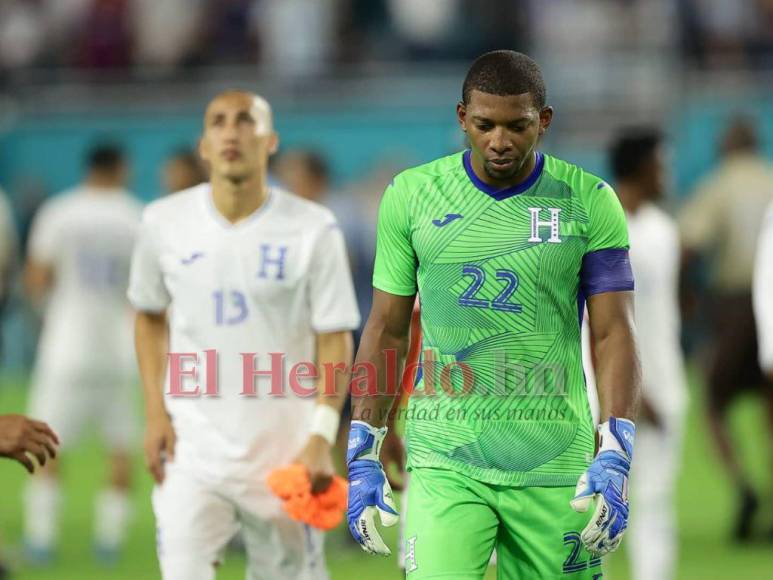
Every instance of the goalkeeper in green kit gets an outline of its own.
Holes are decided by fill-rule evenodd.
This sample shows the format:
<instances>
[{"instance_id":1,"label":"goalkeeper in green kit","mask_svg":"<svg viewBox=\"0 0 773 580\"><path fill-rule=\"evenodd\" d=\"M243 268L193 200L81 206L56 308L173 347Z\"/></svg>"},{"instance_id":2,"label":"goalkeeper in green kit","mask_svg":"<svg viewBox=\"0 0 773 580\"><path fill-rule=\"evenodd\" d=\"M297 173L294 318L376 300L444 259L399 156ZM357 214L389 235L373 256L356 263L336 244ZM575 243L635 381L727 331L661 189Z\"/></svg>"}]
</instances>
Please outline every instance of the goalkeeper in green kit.
<instances>
[{"instance_id":1,"label":"goalkeeper in green kit","mask_svg":"<svg viewBox=\"0 0 773 580\"><path fill-rule=\"evenodd\" d=\"M407 467L411 474L405 533L405 570L408 579L483 579L492 551L496 549L499 579L601 579L601 556L618 547L628 520L627 482L635 436L634 418L640 382L632 313L634 283L628 258L628 238L624 213L613 190L605 182L575 166L539 151L536 146L553 119L540 69L528 56L510 51L494 51L477 58L467 74L456 113L471 149L401 172L385 191L379 211L373 304L353 370L372 368L367 394L351 386L355 398L347 458L350 484L348 522L352 534L368 553L390 554L375 521L391 526L399 516L378 454L387 432L384 426L395 397L386 352L405 355L411 313L417 292L421 303L422 361L406 418ZM596 365L602 425L593 425L582 368L579 318L587 303Z\"/></svg>"}]
</instances>

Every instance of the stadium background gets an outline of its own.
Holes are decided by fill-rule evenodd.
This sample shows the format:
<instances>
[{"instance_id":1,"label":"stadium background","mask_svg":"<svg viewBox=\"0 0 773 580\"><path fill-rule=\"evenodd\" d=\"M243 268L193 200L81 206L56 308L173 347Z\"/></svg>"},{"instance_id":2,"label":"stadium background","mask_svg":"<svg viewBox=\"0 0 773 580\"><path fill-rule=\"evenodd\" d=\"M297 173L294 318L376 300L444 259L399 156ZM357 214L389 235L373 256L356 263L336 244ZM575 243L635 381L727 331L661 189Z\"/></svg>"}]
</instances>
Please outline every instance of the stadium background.
<instances>
[{"instance_id":1,"label":"stadium background","mask_svg":"<svg viewBox=\"0 0 773 580\"><path fill-rule=\"evenodd\" d=\"M717 164L717 137L731 116L742 112L755 120L767 158L773 157L773 2L766 0L519 0L218 0L3 0L0 4L0 185L10 196L22 239L40 201L80 181L86 148L104 138L124 145L132 166L131 190L145 201L162 195L161 166L180 146L194 147L205 101L221 89L238 86L264 94L273 105L282 151L313 148L328 160L332 174L329 203L349 208L342 221L358 221L371 228L380 192L396 170L457 150L463 145L453 112L470 59L488 48L512 48L529 53L542 65L556 118L542 149L608 177L604 149L615 130L634 124L654 124L665 130L670 147L671 188L666 205L675 212L699 179ZM21 578L157 578L148 478L138 454L135 517L126 554L113 569L99 568L90 557L91 498L103 471L97 441L89 439L69 457L65 469L66 495L61 547L57 564L43 571L26 568L19 557L23 472L16 464L0 463L0 547ZM680 578L766 578L773 569L773 546L766 542L740 547L728 541L735 497L707 438L698 373L692 372L688 434L679 486ZM4 311L0 412L23 411L38 322L17 283ZM761 490L770 490L770 441L758 400L746 399L733 412L734 426L744 434L743 456ZM328 555L334 578L399 578L392 561L367 558L338 530L328 541ZM707 346L699 320L685 329L692 361L699 361ZM610 560L609 578L628 578L623 554ZM242 578L238 556L231 558L218 578ZM773 497L768 491L765 512L773 523ZM361 286L368 276L355 276Z\"/></svg>"}]
</instances>

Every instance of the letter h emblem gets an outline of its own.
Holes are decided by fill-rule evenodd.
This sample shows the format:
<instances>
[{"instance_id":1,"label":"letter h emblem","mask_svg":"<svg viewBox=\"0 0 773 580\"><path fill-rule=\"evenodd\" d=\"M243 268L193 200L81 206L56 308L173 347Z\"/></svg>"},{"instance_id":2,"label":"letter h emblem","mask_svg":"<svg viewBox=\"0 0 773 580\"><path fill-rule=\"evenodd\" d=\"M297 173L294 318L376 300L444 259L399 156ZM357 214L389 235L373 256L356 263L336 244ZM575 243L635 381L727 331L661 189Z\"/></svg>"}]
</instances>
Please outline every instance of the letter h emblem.
<instances>
[{"instance_id":1,"label":"letter h emblem","mask_svg":"<svg viewBox=\"0 0 773 580\"><path fill-rule=\"evenodd\" d=\"M550 227L550 235L546 241L549 243L561 243L561 239L559 236L559 220L560 208L548 208L550 215L550 221L540 221L540 215L543 208L530 207L529 209L531 216L531 236L528 241L534 243L544 242L540 234L540 227Z\"/></svg>"},{"instance_id":2,"label":"letter h emblem","mask_svg":"<svg viewBox=\"0 0 773 580\"><path fill-rule=\"evenodd\" d=\"M261 244L260 248L261 252L261 262L260 269L257 276L264 279L269 277L268 271L271 266L274 273L274 279L279 280L284 279L284 272L285 258L287 250L287 246L280 246L274 248L269 244Z\"/></svg>"}]
</instances>

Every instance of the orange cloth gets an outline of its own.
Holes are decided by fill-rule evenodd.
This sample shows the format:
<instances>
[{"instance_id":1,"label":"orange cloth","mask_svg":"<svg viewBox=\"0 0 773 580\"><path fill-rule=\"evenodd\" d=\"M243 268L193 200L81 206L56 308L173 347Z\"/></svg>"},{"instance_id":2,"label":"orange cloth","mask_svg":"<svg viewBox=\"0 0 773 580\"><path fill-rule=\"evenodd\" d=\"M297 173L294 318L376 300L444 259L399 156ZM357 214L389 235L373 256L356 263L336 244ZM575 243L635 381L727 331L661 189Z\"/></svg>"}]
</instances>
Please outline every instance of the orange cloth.
<instances>
[{"instance_id":1,"label":"orange cloth","mask_svg":"<svg viewBox=\"0 0 773 580\"><path fill-rule=\"evenodd\" d=\"M306 468L298 464L293 464L286 467L276 469L269 474L267 481L269 487L273 493L283 500L283 507L290 517L319 529L328 530L335 528L342 521L344 513L347 507L347 498L348 484L344 479L338 476L334 476L333 481L327 489L317 494L311 493L311 483Z\"/></svg>"}]
</instances>

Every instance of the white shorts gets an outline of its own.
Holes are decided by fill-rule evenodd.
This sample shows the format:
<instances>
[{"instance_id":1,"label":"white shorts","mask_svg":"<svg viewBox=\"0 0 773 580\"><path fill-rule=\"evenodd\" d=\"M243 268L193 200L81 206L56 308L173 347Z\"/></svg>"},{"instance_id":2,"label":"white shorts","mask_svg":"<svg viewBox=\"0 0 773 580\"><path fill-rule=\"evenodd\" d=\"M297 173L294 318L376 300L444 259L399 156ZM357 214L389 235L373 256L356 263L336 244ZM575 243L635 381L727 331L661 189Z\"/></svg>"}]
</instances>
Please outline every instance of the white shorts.
<instances>
[{"instance_id":1,"label":"white shorts","mask_svg":"<svg viewBox=\"0 0 773 580\"><path fill-rule=\"evenodd\" d=\"M167 464L164 483L154 489L152 499L157 528L157 552L164 580L214 580L216 565L222 561L226 546L232 537L241 529L248 558L247 580L327 580L328 576L324 560L322 532L291 519L277 508L275 516L270 518L258 514L257 504L265 505L265 498L255 498L256 491L244 483L235 481L213 484L174 464Z\"/></svg>"},{"instance_id":2,"label":"white shorts","mask_svg":"<svg viewBox=\"0 0 773 580\"><path fill-rule=\"evenodd\" d=\"M29 400L29 416L48 423L60 438L61 448L65 449L77 441L86 426L95 425L108 446L112 451L127 451L135 447L137 428L135 389L130 376L125 375L85 372L54 372L39 368L35 374Z\"/></svg>"},{"instance_id":3,"label":"white shorts","mask_svg":"<svg viewBox=\"0 0 773 580\"><path fill-rule=\"evenodd\" d=\"M674 579L677 560L678 537L674 498L681 459L682 441L682 422L680 416L666 418L665 428L659 429L644 423L637 428L630 482L631 510L628 537L624 540L632 566L632 578L637 579L655 578L662 580Z\"/></svg>"}]
</instances>

